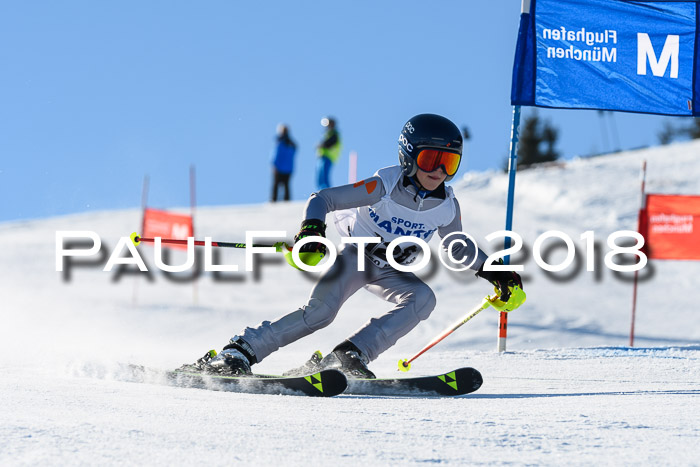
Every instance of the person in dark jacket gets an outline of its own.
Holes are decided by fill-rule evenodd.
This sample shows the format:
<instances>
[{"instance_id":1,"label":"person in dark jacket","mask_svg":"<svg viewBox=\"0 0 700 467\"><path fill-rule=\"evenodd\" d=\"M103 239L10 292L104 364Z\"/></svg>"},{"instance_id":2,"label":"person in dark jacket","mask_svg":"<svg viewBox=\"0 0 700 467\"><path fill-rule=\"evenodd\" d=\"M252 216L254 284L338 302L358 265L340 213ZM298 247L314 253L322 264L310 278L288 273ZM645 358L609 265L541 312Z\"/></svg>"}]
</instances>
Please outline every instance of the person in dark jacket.
<instances>
[{"instance_id":1,"label":"person in dark jacket","mask_svg":"<svg viewBox=\"0 0 700 467\"><path fill-rule=\"evenodd\" d=\"M289 183L293 170L296 145L290 136L288 126L284 124L279 124L277 130L277 143L273 155L273 179L272 202L276 202L278 198L278 191L281 184L284 189L284 201L290 200L290 192Z\"/></svg>"},{"instance_id":2,"label":"person in dark jacket","mask_svg":"<svg viewBox=\"0 0 700 467\"><path fill-rule=\"evenodd\" d=\"M340 156L341 148L341 142L339 133L336 127L336 122L334 118L328 117L324 117L321 122L322 126L327 128L322 140L317 147L318 158L317 169L317 186L319 190L331 187L330 176L330 171L333 164L337 161Z\"/></svg>"}]
</instances>

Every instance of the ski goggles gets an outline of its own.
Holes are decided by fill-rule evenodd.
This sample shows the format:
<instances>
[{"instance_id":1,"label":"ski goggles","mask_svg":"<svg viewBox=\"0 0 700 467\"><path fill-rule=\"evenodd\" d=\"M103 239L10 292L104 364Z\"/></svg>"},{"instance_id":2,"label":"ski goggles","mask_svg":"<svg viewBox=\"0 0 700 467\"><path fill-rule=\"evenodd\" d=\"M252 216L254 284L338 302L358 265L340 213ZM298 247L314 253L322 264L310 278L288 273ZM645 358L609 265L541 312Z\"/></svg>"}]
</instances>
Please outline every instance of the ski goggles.
<instances>
[{"instance_id":1,"label":"ski goggles","mask_svg":"<svg viewBox=\"0 0 700 467\"><path fill-rule=\"evenodd\" d=\"M443 167L443 169L448 176L452 176L456 174L461 160L461 155L456 153L443 151L435 149L423 149L418 154L416 158L416 163L420 169L426 172L432 172L437 170L438 168Z\"/></svg>"}]
</instances>

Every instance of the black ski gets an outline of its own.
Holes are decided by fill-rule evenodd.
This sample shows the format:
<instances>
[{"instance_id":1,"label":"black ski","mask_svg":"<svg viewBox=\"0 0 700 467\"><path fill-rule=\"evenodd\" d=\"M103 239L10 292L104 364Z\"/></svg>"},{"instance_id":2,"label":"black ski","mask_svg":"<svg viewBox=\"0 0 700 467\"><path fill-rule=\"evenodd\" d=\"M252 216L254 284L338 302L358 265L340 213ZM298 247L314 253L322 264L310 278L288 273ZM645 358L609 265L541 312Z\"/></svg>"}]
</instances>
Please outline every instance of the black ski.
<instances>
[{"instance_id":1,"label":"black ski","mask_svg":"<svg viewBox=\"0 0 700 467\"><path fill-rule=\"evenodd\" d=\"M289 395L303 395L319 397L331 397L342 393L347 387L347 380L343 373L334 369L323 370L312 374L290 377L270 375L226 376L215 374L209 374L181 369L172 371L160 371L137 365L128 365L128 373L125 379L132 381L144 382L165 383L173 386L258 394Z\"/></svg>"},{"instance_id":2,"label":"black ski","mask_svg":"<svg viewBox=\"0 0 700 467\"><path fill-rule=\"evenodd\" d=\"M350 379L345 394L364 395L409 396L455 396L467 394L478 390L484 382L480 372L473 368L460 368L441 375L385 379Z\"/></svg>"},{"instance_id":3,"label":"black ski","mask_svg":"<svg viewBox=\"0 0 700 467\"><path fill-rule=\"evenodd\" d=\"M218 390L228 390L236 392L263 394L301 394L309 396L330 397L341 393L347 388L347 379L340 371L329 369L305 376L289 377L262 375L240 376L229 376L213 375L177 370L168 373L168 377L171 383L178 386L194 387Z\"/></svg>"}]
</instances>

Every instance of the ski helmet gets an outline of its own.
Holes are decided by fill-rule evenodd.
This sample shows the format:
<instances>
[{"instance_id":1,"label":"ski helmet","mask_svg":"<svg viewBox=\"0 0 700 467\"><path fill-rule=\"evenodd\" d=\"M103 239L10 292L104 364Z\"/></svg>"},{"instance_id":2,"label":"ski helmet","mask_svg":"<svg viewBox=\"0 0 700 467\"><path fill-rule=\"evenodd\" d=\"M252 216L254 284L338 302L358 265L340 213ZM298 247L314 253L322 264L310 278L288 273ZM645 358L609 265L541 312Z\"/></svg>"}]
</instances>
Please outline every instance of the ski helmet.
<instances>
[{"instance_id":1,"label":"ski helmet","mask_svg":"<svg viewBox=\"0 0 700 467\"><path fill-rule=\"evenodd\" d=\"M435 114L419 114L407 121L399 136L398 154L403 173L408 176L414 176L418 169L417 158L420 152L425 149L432 149L459 154L461 159L463 144L463 140L460 130L453 122L446 118ZM452 175L448 174L445 181L451 180L456 173L456 169Z\"/></svg>"}]
</instances>

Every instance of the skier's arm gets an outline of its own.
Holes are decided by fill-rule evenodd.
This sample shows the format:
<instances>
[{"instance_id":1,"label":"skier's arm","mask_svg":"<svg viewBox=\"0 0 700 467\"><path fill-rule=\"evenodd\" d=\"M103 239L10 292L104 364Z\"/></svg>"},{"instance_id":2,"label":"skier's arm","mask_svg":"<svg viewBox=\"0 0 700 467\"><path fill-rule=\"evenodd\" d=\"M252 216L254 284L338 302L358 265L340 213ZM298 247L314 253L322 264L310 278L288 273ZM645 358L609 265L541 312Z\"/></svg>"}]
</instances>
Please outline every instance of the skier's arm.
<instances>
[{"instance_id":1,"label":"skier's arm","mask_svg":"<svg viewBox=\"0 0 700 467\"><path fill-rule=\"evenodd\" d=\"M323 189L312 194L306 204L304 214L304 219L317 219L324 220L327 213L338 210L374 204L380 200L385 194L385 190L380 177L376 176L357 183Z\"/></svg>"},{"instance_id":2,"label":"skier's arm","mask_svg":"<svg viewBox=\"0 0 700 467\"><path fill-rule=\"evenodd\" d=\"M442 238L454 232L459 232L457 234L450 236L449 241L442 245L446 252L449 245L452 253L452 257L457 261L460 261L465 258L464 264L470 264L476 254L476 259L471 266L470 269L478 271L487 258L487 254L477 247L462 233L461 212L459 204L455 198L456 215L450 224L442 226L438 228L438 235Z\"/></svg>"}]
</instances>

